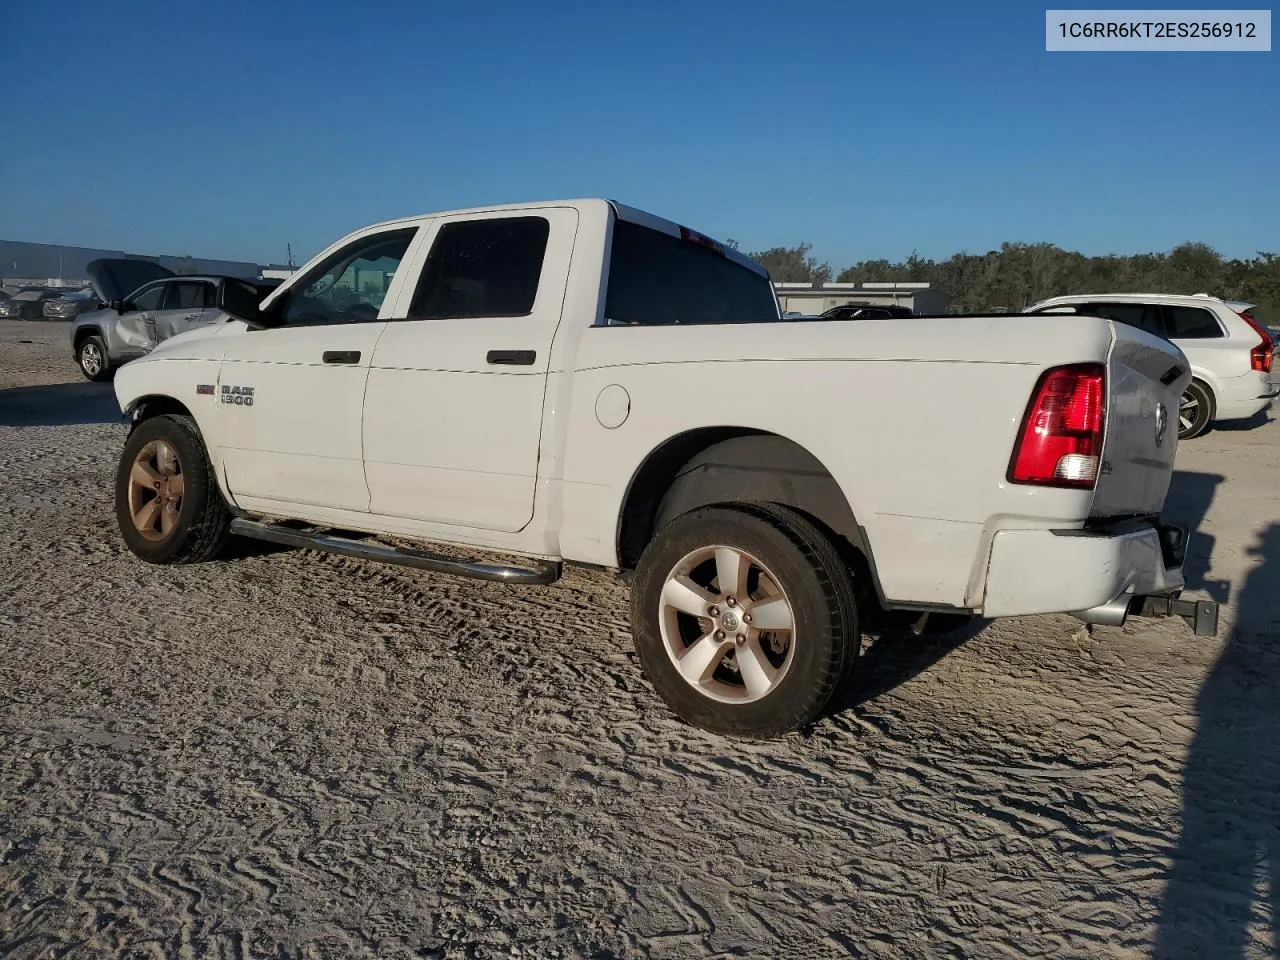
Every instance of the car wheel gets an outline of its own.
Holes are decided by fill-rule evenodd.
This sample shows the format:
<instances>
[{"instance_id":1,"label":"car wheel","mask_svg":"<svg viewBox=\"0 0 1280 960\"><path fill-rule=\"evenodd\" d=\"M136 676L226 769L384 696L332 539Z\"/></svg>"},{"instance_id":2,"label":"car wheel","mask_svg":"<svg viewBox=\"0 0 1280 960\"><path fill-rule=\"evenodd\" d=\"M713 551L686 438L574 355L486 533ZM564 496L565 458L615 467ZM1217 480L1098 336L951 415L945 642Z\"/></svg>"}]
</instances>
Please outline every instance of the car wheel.
<instances>
[{"instance_id":1,"label":"car wheel","mask_svg":"<svg viewBox=\"0 0 1280 960\"><path fill-rule=\"evenodd\" d=\"M1185 440L1200 436L1208 429L1212 421L1213 411L1213 398L1207 387L1197 381L1193 381L1182 394L1179 404L1179 427L1178 434L1179 440Z\"/></svg>"},{"instance_id":2,"label":"car wheel","mask_svg":"<svg viewBox=\"0 0 1280 960\"><path fill-rule=\"evenodd\" d=\"M78 346L76 352L76 358L83 375L91 381L99 382L109 378L112 371L107 355L105 344L101 337L97 335L92 335L83 339Z\"/></svg>"},{"instance_id":3,"label":"car wheel","mask_svg":"<svg viewBox=\"0 0 1280 960\"><path fill-rule=\"evenodd\" d=\"M211 559L221 551L229 535L231 513L218 489L212 467L193 419L185 416L165 415L142 422L126 440L117 471L115 493L117 521L126 544L134 554L151 563L166 564L199 562Z\"/></svg>"},{"instance_id":4,"label":"car wheel","mask_svg":"<svg viewBox=\"0 0 1280 960\"><path fill-rule=\"evenodd\" d=\"M853 581L831 542L796 512L772 506L727 505L702 508L679 516L660 529L641 556L632 589L633 638L644 672L665 703L682 719L710 732L752 738L779 736L812 722L821 714L857 656L860 638Z\"/></svg>"}]
</instances>

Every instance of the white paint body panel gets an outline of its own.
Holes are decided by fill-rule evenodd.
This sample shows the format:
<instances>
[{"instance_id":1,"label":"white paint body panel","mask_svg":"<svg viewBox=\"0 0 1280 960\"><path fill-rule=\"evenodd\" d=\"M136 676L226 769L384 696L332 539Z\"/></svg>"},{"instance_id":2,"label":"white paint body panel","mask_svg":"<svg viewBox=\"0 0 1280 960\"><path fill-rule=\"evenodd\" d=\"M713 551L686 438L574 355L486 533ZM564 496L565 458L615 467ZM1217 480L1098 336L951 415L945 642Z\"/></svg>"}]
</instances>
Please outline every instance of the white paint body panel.
<instances>
[{"instance_id":1,"label":"white paint body panel","mask_svg":"<svg viewBox=\"0 0 1280 960\"><path fill-rule=\"evenodd\" d=\"M491 207L408 219L365 228L324 250L267 298L277 298L325 256L358 236L391 227L419 226L375 323L250 331L239 321L175 337L118 373L115 391L124 410L146 396L170 396L189 406L205 435L227 497L241 510L366 531L616 567L619 517L634 476L652 450L686 431L722 426L777 433L811 452L837 481L866 536L884 596L890 601L1030 613L1091 607L1105 584L1157 582L1149 548L1092 536L1092 554L1046 531L1081 528L1101 504L1121 512L1160 511L1174 453L1146 438L1161 394L1149 377L1183 358L1165 342L1140 342L1099 318L1005 316L829 322L777 322L649 327L601 324L613 211L671 234L674 224L602 200ZM525 212L546 216L553 222L538 297L531 316L424 321L406 319L414 285L440 224L451 219ZM1039 376L1052 365L1107 362L1110 406L1105 453L1115 467L1095 491L1015 485L1005 477L1025 409ZM255 386L253 413L194 396L196 382ZM530 366L496 367L485 361L488 350L535 350ZM319 362L324 350L360 350L360 364L334 368ZM1020 564L1041 564L1026 588L1011 581ZM1076 560L1108 568L1073 571Z\"/></svg>"}]
</instances>

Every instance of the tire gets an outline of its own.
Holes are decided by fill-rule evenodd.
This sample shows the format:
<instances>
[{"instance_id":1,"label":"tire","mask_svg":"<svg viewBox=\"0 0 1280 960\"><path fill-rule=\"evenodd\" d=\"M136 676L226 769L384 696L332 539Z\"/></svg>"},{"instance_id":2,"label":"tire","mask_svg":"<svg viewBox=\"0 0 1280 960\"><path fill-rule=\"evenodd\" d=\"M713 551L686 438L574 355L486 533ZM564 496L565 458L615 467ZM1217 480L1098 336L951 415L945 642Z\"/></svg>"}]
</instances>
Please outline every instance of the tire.
<instances>
[{"instance_id":1,"label":"tire","mask_svg":"<svg viewBox=\"0 0 1280 960\"><path fill-rule=\"evenodd\" d=\"M76 347L76 357L77 363L83 375L90 381L99 382L107 380L112 376L113 370L109 360L106 347L102 338L95 334L84 338Z\"/></svg>"},{"instance_id":2,"label":"tire","mask_svg":"<svg viewBox=\"0 0 1280 960\"><path fill-rule=\"evenodd\" d=\"M203 562L218 556L228 540L231 514L217 486L213 471L196 425L189 416L165 415L144 421L128 436L118 465L115 488L116 514L121 534L131 552L149 563L170 564ZM151 484L162 484L157 493L152 493ZM135 475L135 465L142 471Z\"/></svg>"},{"instance_id":3,"label":"tire","mask_svg":"<svg viewBox=\"0 0 1280 960\"><path fill-rule=\"evenodd\" d=\"M1214 411L1214 404L1212 395L1206 386L1198 381L1192 381L1181 396L1179 406L1179 425L1178 436L1179 440L1187 440L1200 436L1208 430L1212 422Z\"/></svg>"},{"instance_id":4,"label":"tire","mask_svg":"<svg viewBox=\"0 0 1280 960\"><path fill-rule=\"evenodd\" d=\"M853 581L832 544L811 523L793 511L771 505L725 505L700 508L675 518L659 530L642 554L632 586L631 617L635 647L647 678L668 707L685 721L713 733L756 739L780 736L815 721L824 710L857 656L860 637ZM735 567L743 572L733 593L719 590L721 575L734 576ZM752 626L753 619L767 617L775 630Z\"/></svg>"}]
</instances>

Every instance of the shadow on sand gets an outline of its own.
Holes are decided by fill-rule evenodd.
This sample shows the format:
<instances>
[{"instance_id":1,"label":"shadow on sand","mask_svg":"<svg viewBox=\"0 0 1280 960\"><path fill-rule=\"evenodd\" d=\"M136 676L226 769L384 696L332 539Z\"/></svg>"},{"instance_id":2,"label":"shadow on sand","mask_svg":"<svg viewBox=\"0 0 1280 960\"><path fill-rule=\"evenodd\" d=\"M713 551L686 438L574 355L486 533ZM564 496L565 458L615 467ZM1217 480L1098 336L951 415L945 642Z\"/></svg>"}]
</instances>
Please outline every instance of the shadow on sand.
<instances>
[{"instance_id":1,"label":"shadow on sand","mask_svg":"<svg viewBox=\"0 0 1280 960\"><path fill-rule=\"evenodd\" d=\"M0 389L0 426L21 427L117 423L125 423L110 382L98 383L84 381Z\"/></svg>"},{"instance_id":2,"label":"shadow on sand","mask_svg":"<svg viewBox=\"0 0 1280 960\"><path fill-rule=\"evenodd\" d=\"M1228 603L1231 599L1231 582L1210 579L1211 559L1216 539L1202 530L1207 513L1224 479L1223 475L1176 470L1172 479L1163 514L1166 519L1186 524L1192 533L1183 567L1187 591L1202 592L1220 603Z\"/></svg>"},{"instance_id":3,"label":"shadow on sand","mask_svg":"<svg viewBox=\"0 0 1280 960\"><path fill-rule=\"evenodd\" d=\"M1197 725L1184 772L1182 830L1162 904L1154 956L1163 960L1175 958L1236 958L1280 955L1280 938L1276 930L1280 917L1280 524L1270 524L1249 551L1260 562L1248 576L1238 598L1236 623L1221 654L1198 693L1196 704Z\"/></svg>"}]
</instances>

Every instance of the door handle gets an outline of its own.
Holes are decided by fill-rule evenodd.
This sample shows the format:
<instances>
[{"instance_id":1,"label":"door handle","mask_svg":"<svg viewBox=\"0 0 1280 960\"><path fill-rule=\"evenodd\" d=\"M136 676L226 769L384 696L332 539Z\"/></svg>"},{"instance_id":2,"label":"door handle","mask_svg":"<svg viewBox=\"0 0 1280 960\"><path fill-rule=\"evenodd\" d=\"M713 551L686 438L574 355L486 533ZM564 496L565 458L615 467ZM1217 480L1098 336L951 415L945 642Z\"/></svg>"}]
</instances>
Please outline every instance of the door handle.
<instances>
[{"instance_id":1,"label":"door handle","mask_svg":"<svg viewBox=\"0 0 1280 960\"><path fill-rule=\"evenodd\" d=\"M355 364L359 362L361 354L360 351L325 351L322 356L324 364Z\"/></svg>"},{"instance_id":2,"label":"door handle","mask_svg":"<svg viewBox=\"0 0 1280 960\"><path fill-rule=\"evenodd\" d=\"M489 364L520 365L532 365L536 358L536 352L532 350L489 350L486 359Z\"/></svg>"},{"instance_id":3,"label":"door handle","mask_svg":"<svg viewBox=\"0 0 1280 960\"><path fill-rule=\"evenodd\" d=\"M198 314L196 312L191 314L185 315L183 319L188 320L193 320L197 318Z\"/></svg>"}]
</instances>

